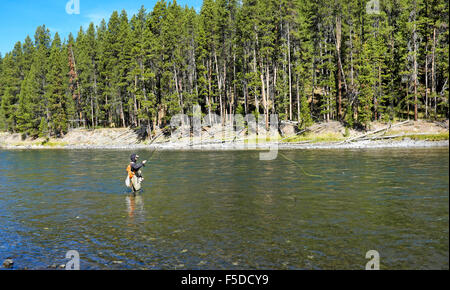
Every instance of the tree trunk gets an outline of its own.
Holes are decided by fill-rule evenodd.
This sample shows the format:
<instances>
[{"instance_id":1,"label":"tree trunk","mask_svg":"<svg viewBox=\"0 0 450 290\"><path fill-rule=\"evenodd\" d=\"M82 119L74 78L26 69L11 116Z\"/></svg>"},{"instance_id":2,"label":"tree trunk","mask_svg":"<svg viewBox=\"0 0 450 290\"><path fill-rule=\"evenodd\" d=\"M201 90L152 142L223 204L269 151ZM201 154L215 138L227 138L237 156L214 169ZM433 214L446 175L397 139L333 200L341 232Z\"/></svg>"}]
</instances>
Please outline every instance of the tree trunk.
<instances>
[{"instance_id":1,"label":"tree trunk","mask_svg":"<svg viewBox=\"0 0 450 290\"><path fill-rule=\"evenodd\" d=\"M133 118L134 126L135 126L139 125L137 123L138 116L137 118L138 112L138 111L136 95L138 83L138 77L139 76L135 75L134 93L133 94Z\"/></svg>"},{"instance_id":2,"label":"tree trunk","mask_svg":"<svg viewBox=\"0 0 450 290\"><path fill-rule=\"evenodd\" d=\"M98 102L97 81L97 76L95 68L95 62L94 64L94 86L95 104L95 126L98 126L98 121L99 107Z\"/></svg>"},{"instance_id":3,"label":"tree trunk","mask_svg":"<svg viewBox=\"0 0 450 290\"><path fill-rule=\"evenodd\" d=\"M91 94L90 102L91 112L91 126L94 127L94 106L93 95Z\"/></svg>"},{"instance_id":4,"label":"tree trunk","mask_svg":"<svg viewBox=\"0 0 450 290\"><path fill-rule=\"evenodd\" d=\"M217 58L217 54L215 50L214 51L214 57L215 63L216 75L218 86L219 101L220 111L220 116L222 124L223 126L223 109L222 90L222 83L220 75L218 62Z\"/></svg>"},{"instance_id":5,"label":"tree trunk","mask_svg":"<svg viewBox=\"0 0 450 290\"><path fill-rule=\"evenodd\" d=\"M123 104L121 96L121 93L119 89L119 95L120 109L119 107L120 111L120 116L122 123L122 127L124 128L126 127L125 114L124 116Z\"/></svg>"},{"instance_id":6,"label":"tree trunk","mask_svg":"<svg viewBox=\"0 0 450 290\"><path fill-rule=\"evenodd\" d=\"M409 84L410 86L409 82L407 82L406 87L406 93L407 97L406 95L407 109L407 118L409 121L410 117L410 108L409 93Z\"/></svg>"},{"instance_id":7,"label":"tree trunk","mask_svg":"<svg viewBox=\"0 0 450 290\"><path fill-rule=\"evenodd\" d=\"M208 112L210 124L212 124L211 109L212 104L211 101L212 86L212 82L211 69L212 69L211 64L211 59L210 59L206 62L208 62L208 94L207 98Z\"/></svg>"},{"instance_id":8,"label":"tree trunk","mask_svg":"<svg viewBox=\"0 0 450 290\"><path fill-rule=\"evenodd\" d=\"M264 71L265 70L264 67L263 68L262 63L260 63L260 70L261 70L260 74L260 78L262 87L261 87L263 106L264 111L264 115L266 115L267 104L266 103L266 92L265 88ZM267 123L266 126L267 128Z\"/></svg>"},{"instance_id":9,"label":"tree trunk","mask_svg":"<svg viewBox=\"0 0 450 290\"><path fill-rule=\"evenodd\" d=\"M432 70L431 74L432 80L431 89L432 95L434 98L434 115L436 119L437 109L436 89L436 85L435 66L435 59L436 39L436 29L434 26L433 31L433 40L432 59Z\"/></svg>"},{"instance_id":10,"label":"tree trunk","mask_svg":"<svg viewBox=\"0 0 450 290\"><path fill-rule=\"evenodd\" d=\"M182 95L178 78L177 73L177 71L174 65L174 77L176 92L179 100L179 104L181 111L182 114L184 114L184 107ZM182 119L182 122L184 122L184 119ZM184 123L183 124L184 126Z\"/></svg>"},{"instance_id":11,"label":"tree trunk","mask_svg":"<svg viewBox=\"0 0 450 290\"><path fill-rule=\"evenodd\" d=\"M226 76L226 61L224 61L223 68L223 75L222 79L223 85L222 83L223 89L223 98L224 96L223 103L223 112L222 114L224 119L226 118L227 102L229 102L228 98L227 97L227 93Z\"/></svg>"},{"instance_id":12,"label":"tree trunk","mask_svg":"<svg viewBox=\"0 0 450 290\"><path fill-rule=\"evenodd\" d=\"M425 118L428 118L428 37L427 35L427 40L425 46L426 47L425 52Z\"/></svg>"},{"instance_id":13,"label":"tree trunk","mask_svg":"<svg viewBox=\"0 0 450 290\"><path fill-rule=\"evenodd\" d=\"M353 90L354 84L354 72L353 55L353 39L352 32L353 26L351 26L350 29L350 64L351 70L350 70L351 88L352 86L351 90Z\"/></svg>"},{"instance_id":14,"label":"tree trunk","mask_svg":"<svg viewBox=\"0 0 450 290\"><path fill-rule=\"evenodd\" d=\"M148 100L147 98L145 82L144 74L145 72L145 67L143 63L142 59L139 59L139 64L141 71L141 77L142 89L144 100ZM148 130L149 130L148 134L149 138L151 136L150 120L148 120ZM140 127L140 120L138 116L138 124ZM148 107L146 110L147 115L148 117Z\"/></svg>"},{"instance_id":15,"label":"tree trunk","mask_svg":"<svg viewBox=\"0 0 450 290\"><path fill-rule=\"evenodd\" d=\"M418 76L417 67L417 42L416 21L416 12L414 12L414 16L413 39L414 50L413 57L413 67L414 71L413 75L414 81L414 120L417 121L418 119L418 107L417 86L417 74Z\"/></svg>"},{"instance_id":16,"label":"tree trunk","mask_svg":"<svg viewBox=\"0 0 450 290\"><path fill-rule=\"evenodd\" d=\"M266 68L266 85L267 89L265 105L265 114L266 126L266 130L268 130L269 126L269 104L268 104L270 96L270 85L269 81L270 79L269 66L267 63Z\"/></svg>"},{"instance_id":17,"label":"tree trunk","mask_svg":"<svg viewBox=\"0 0 450 290\"><path fill-rule=\"evenodd\" d=\"M257 72L256 55L256 49L254 46L253 53L253 68L255 75ZM259 103L256 91L256 87L254 90L255 91L254 95L255 101L255 109L258 114L259 112ZM262 89L263 94L264 93L264 89Z\"/></svg>"},{"instance_id":18,"label":"tree trunk","mask_svg":"<svg viewBox=\"0 0 450 290\"><path fill-rule=\"evenodd\" d=\"M290 26L288 21L287 27L287 31L288 49L288 71L289 89L289 119L291 120L293 119L292 114L292 97L291 70L291 62L290 43Z\"/></svg>"},{"instance_id":19,"label":"tree trunk","mask_svg":"<svg viewBox=\"0 0 450 290\"><path fill-rule=\"evenodd\" d=\"M247 79L245 76L244 78L243 92L244 96L244 107L245 115L249 114L248 113L248 84ZM244 52L244 63L246 68L248 68L247 63L247 58L246 49Z\"/></svg>"},{"instance_id":20,"label":"tree trunk","mask_svg":"<svg viewBox=\"0 0 450 290\"><path fill-rule=\"evenodd\" d=\"M274 95L275 94L275 90L277 83L277 75L278 69L276 65L274 67L273 87L274 89L273 95ZM275 97L273 96L272 103L272 111L275 115L276 112L275 107Z\"/></svg>"},{"instance_id":21,"label":"tree trunk","mask_svg":"<svg viewBox=\"0 0 450 290\"><path fill-rule=\"evenodd\" d=\"M341 48L341 21L340 16L336 16L336 41L337 61L338 61L337 66L337 80L338 84L337 93L337 115L338 121L341 121L342 111L342 104L341 106L342 100L342 88L341 73L340 68L341 70L340 46Z\"/></svg>"},{"instance_id":22,"label":"tree trunk","mask_svg":"<svg viewBox=\"0 0 450 290\"><path fill-rule=\"evenodd\" d=\"M300 124L301 121L301 117L300 104L300 100L299 83L298 77L297 75L296 82L296 91L297 107L297 120Z\"/></svg>"}]
</instances>

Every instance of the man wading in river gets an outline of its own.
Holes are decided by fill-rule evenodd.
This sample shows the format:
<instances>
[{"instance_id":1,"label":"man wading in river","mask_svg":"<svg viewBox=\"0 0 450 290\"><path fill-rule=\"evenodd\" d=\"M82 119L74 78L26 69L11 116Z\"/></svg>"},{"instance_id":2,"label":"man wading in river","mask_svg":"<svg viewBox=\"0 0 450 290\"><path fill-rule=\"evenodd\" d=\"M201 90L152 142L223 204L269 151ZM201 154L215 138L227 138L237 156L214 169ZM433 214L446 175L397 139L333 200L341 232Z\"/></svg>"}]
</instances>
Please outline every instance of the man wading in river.
<instances>
[{"instance_id":1,"label":"man wading in river","mask_svg":"<svg viewBox=\"0 0 450 290\"><path fill-rule=\"evenodd\" d=\"M142 176L140 168L145 167L147 160L145 160L141 163L137 163L137 159L140 157L136 154L132 154L130 157L131 161L127 168L128 175L125 183L126 183L127 187L130 187L133 191L134 192L139 191L141 188L141 183L144 179Z\"/></svg>"}]
</instances>

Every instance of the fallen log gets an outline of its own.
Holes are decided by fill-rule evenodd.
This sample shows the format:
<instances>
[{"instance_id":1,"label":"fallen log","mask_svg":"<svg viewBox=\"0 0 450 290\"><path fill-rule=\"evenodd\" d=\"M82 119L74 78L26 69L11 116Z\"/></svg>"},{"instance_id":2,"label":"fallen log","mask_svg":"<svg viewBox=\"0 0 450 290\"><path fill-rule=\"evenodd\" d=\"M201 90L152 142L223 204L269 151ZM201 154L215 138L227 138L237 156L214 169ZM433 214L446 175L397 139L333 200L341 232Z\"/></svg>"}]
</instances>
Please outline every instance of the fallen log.
<instances>
[{"instance_id":1,"label":"fallen log","mask_svg":"<svg viewBox=\"0 0 450 290\"><path fill-rule=\"evenodd\" d=\"M426 135L430 135L430 133L401 133L403 134L391 135L387 136L383 136L375 137L367 139L365 140L374 140L385 139L389 139L401 137L418 136L422 135L422 136Z\"/></svg>"},{"instance_id":2,"label":"fallen log","mask_svg":"<svg viewBox=\"0 0 450 290\"><path fill-rule=\"evenodd\" d=\"M449 130L449 128L444 122L440 122L436 121L434 123L439 126L447 130Z\"/></svg>"},{"instance_id":3,"label":"fallen log","mask_svg":"<svg viewBox=\"0 0 450 290\"><path fill-rule=\"evenodd\" d=\"M389 124L389 126L370 132L369 132L365 134L353 137L349 139L347 139L340 143L341 144L355 141L356 140L361 139L374 134L386 131L394 127L395 127L406 124L407 123L411 121L409 120L402 122L392 125L393 124Z\"/></svg>"},{"instance_id":4,"label":"fallen log","mask_svg":"<svg viewBox=\"0 0 450 290\"><path fill-rule=\"evenodd\" d=\"M279 122L282 124L288 124L293 125L297 125L300 123L297 121L287 121L283 120Z\"/></svg>"},{"instance_id":5,"label":"fallen log","mask_svg":"<svg viewBox=\"0 0 450 290\"><path fill-rule=\"evenodd\" d=\"M282 144L284 145L298 145L307 144L313 142L310 140L305 140L307 141L293 142L286 142Z\"/></svg>"}]
</instances>

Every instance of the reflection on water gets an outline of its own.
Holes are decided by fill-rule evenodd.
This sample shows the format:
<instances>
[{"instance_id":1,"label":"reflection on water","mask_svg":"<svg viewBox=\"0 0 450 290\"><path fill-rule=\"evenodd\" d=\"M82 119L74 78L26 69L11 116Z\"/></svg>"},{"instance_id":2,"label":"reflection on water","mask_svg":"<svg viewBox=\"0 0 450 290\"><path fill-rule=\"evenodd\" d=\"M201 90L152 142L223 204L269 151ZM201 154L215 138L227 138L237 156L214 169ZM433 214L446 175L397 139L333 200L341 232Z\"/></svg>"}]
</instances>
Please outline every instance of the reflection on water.
<instances>
[{"instance_id":1,"label":"reflection on water","mask_svg":"<svg viewBox=\"0 0 450 290\"><path fill-rule=\"evenodd\" d=\"M142 196L138 194L139 195L136 195L130 194L126 196L126 202L128 214L131 219L135 219L135 216L139 217L143 217L144 215L144 204Z\"/></svg>"},{"instance_id":2,"label":"reflection on water","mask_svg":"<svg viewBox=\"0 0 450 290\"><path fill-rule=\"evenodd\" d=\"M319 150L283 151L287 157L299 163L308 172L322 177L305 176L297 165L283 158L270 161L259 161L258 152L159 152L144 169L143 191L135 197L123 185L130 152L109 150L84 150L0 151L0 260L13 256L16 268L41 269L49 265L65 263L65 252L76 249L80 254L82 269L365 269L365 252L376 249L381 255L381 267L385 269L448 269L449 216L448 149L391 150ZM138 152L144 160L151 151Z\"/></svg>"}]
</instances>

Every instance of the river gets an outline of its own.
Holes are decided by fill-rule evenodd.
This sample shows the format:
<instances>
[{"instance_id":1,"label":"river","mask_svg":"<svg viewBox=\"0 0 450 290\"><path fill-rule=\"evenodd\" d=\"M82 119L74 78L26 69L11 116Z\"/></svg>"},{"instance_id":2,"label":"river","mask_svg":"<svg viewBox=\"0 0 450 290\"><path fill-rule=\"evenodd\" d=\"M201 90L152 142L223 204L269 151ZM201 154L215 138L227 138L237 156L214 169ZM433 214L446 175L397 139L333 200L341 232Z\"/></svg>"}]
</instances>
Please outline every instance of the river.
<instances>
[{"instance_id":1,"label":"river","mask_svg":"<svg viewBox=\"0 0 450 290\"><path fill-rule=\"evenodd\" d=\"M157 151L143 171L145 178L142 192L135 197L131 196L124 182L130 152L122 150L0 150L0 259L14 258L14 269L41 269L66 263L65 253L70 250L79 251L81 269L364 269L368 260L365 256L368 250L378 250L381 269L449 269L449 148L429 149L313 150L284 151L274 161L260 161L256 151L193 152L185 151ZM151 152L142 150L137 152L144 160Z\"/></svg>"}]
</instances>

